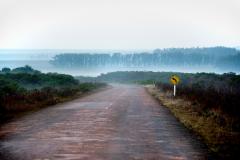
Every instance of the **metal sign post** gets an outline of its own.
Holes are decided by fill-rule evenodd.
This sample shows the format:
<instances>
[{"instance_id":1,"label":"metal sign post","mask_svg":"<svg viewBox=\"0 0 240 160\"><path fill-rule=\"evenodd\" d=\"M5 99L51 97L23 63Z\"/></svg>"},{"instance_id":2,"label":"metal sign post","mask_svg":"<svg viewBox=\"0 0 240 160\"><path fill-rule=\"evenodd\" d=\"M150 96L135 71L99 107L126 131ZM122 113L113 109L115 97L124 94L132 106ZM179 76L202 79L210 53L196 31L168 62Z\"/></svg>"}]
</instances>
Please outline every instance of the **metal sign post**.
<instances>
[{"instance_id":1,"label":"metal sign post","mask_svg":"<svg viewBox=\"0 0 240 160\"><path fill-rule=\"evenodd\" d=\"M176 95L176 85L174 85L174 98Z\"/></svg>"}]
</instances>

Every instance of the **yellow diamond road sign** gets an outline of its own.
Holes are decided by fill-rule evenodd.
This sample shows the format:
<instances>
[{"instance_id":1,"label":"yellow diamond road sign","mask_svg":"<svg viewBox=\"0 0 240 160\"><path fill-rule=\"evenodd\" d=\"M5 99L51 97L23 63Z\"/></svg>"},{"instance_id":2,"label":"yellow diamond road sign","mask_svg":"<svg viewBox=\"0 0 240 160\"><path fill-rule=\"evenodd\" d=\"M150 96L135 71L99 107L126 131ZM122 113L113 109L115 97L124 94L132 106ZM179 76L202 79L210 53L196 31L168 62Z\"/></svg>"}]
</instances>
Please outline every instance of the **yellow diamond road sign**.
<instances>
[{"instance_id":1,"label":"yellow diamond road sign","mask_svg":"<svg viewBox=\"0 0 240 160\"><path fill-rule=\"evenodd\" d=\"M175 85L179 83L180 79L177 75L173 75L170 80L171 83Z\"/></svg>"}]
</instances>

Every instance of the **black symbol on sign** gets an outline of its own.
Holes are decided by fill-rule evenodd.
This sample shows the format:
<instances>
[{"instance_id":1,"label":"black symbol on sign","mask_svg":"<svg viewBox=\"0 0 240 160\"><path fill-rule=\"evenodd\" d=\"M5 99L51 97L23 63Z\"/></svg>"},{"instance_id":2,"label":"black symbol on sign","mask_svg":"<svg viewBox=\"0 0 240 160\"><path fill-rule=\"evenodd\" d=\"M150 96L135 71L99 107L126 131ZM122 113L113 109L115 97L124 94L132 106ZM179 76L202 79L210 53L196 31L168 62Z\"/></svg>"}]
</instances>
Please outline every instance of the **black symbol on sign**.
<instances>
[{"instance_id":1,"label":"black symbol on sign","mask_svg":"<svg viewBox=\"0 0 240 160\"><path fill-rule=\"evenodd\" d=\"M176 80L173 76L172 80L176 82L174 83L177 83L177 78Z\"/></svg>"}]
</instances>

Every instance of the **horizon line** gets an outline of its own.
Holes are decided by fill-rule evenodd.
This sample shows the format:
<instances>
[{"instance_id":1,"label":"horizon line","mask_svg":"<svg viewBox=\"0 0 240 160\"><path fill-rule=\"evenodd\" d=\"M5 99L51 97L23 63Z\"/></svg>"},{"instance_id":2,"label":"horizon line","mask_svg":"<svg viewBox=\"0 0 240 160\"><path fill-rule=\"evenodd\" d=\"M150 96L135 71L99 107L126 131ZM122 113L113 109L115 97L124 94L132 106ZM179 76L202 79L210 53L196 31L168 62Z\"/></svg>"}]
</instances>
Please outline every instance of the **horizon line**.
<instances>
[{"instance_id":1,"label":"horizon line","mask_svg":"<svg viewBox=\"0 0 240 160\"><path fill-rule=\"evenodd\" d=\"M199 48L214 48L218 47L233 48L240 48L240 44L239 46L230 46L218 45L214 45L212 46L200 46L184 47L163 47L147 48L134 48L122 49L118 48L120 49L103 48L90 49L76 48L0 48L0 50L115 50L115 51L119 50L123 51L134 50L147 50L164 49L170 49L175 48L182 49Z\"/></svg>"}]
</instances>

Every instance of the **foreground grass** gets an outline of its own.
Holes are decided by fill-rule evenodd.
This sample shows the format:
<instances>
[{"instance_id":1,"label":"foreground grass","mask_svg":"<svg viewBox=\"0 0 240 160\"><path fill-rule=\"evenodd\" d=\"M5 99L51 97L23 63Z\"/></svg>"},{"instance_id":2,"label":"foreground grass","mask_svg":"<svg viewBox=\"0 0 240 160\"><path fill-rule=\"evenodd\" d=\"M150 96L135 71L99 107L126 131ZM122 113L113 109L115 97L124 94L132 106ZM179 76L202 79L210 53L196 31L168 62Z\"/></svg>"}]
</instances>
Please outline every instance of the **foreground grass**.
<instances>
[{"instance_id":1,"label":"foreground grass","mask_svg":"<svg viewBox=\"0 0 240 160\"><path fill-rule=\"evenodd\" d=\"M160 91L152 85L148 85L147 88L148 92L152 95L171 111L174 115L182 123L188 128L195 132L196 134L200 136L208 147L211 152L215 154L220 158L226 159L227 158L232 158L238 155L240 144L240 136L239 132L234 132L232 129L220 124L216 122L214 115L207 115L201 114L194 108L198 108L200 104L197 104L185 99L178 97L173 97L171 92L164 92Z\"/></svg>"}]
</instances>

